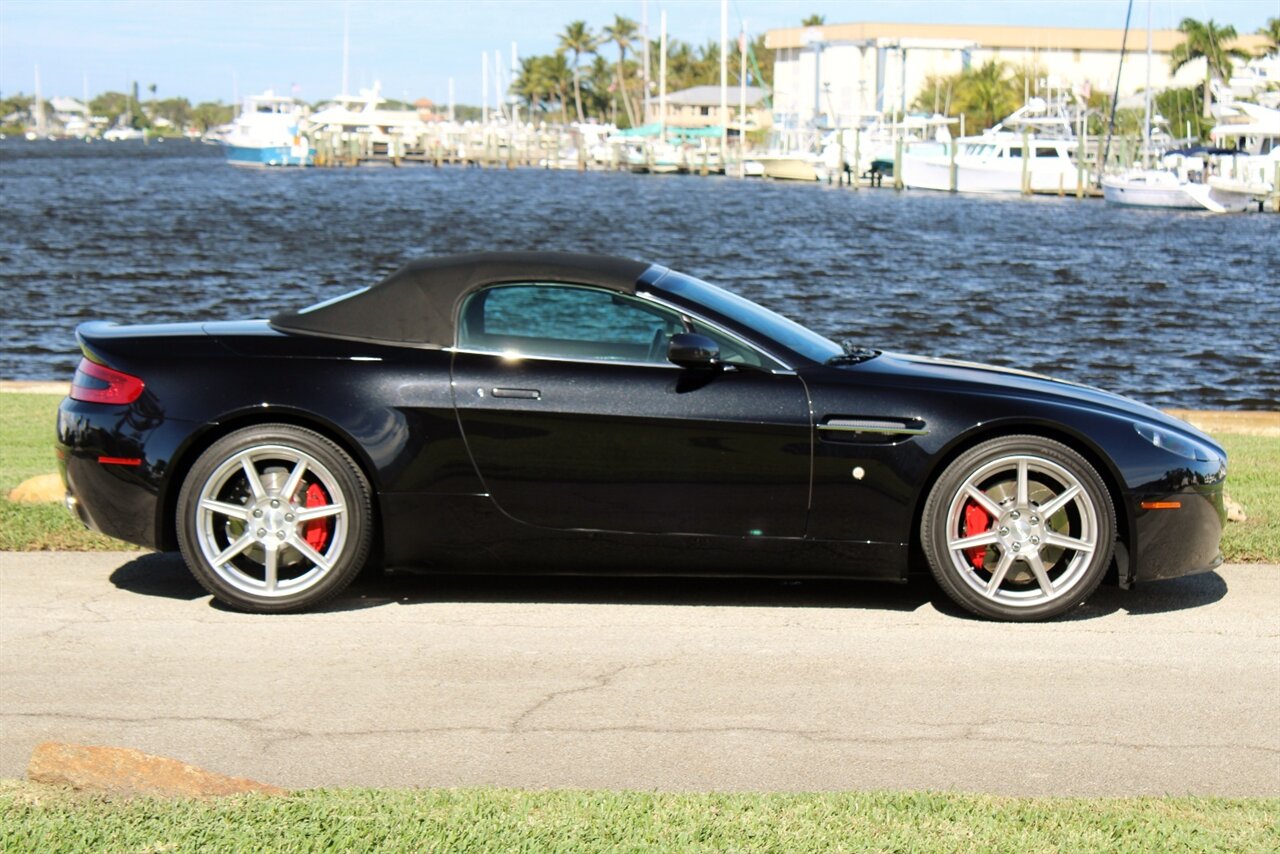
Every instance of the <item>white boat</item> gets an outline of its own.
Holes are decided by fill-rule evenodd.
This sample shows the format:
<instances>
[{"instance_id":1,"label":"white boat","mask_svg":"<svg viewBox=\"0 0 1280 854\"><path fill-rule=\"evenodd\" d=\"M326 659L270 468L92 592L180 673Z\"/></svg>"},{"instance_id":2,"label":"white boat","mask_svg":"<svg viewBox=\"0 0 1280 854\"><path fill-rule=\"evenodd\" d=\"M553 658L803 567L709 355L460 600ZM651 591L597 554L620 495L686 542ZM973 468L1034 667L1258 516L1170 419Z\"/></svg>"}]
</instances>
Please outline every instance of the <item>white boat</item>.
<instances>
[{"instance_id":1,"label":"white boat","mask_svg":"<svg viewBox=\"0 0 1280 854\"><path fill-rule=\"evenodd\" d=\"M1247 191L1260 198L1277 191L1276 181L1280 179L1280 110L1242 101L1235 101L1222 107L1219 122L1209 133L1214 145L1234 148L1237 154L1218 156L1217 164L1220 177L1217 182L1224 192L1233 187L1238 191Z\"/></svg>"},{"instance_id":2,"label":"white boat","mask_svg":"<svg viewBox=\"0 0 1280 854\"><path fill-rule=\"evenodd\" d=\"M902 156L902 182L907 188L977 193L1055 192L1074 189L1078 179L1077 165L1072 158L1076 145L1070 122L1062 108L1052 111L1043 99L1033 98L1022 108L980 136L959 138L950 144L956 145L954 187L952 183L952 160L947 142L922 142L909 144Z\"/></svg>"},{"instance_id":3,"label":"white boat","mask_svg":"<svg viewBox=\"0 0 1280 854\"><path fill-rule=\"evenodd\" d=\"M820 155L807 152L795 152L789 153L767 152L748 156L748 162L757 164L763 177L779 180L814 181L819 180L819 170L822 165Z\"/></svg>"},{"instance_id":4,"label":"white boat","mask_svg":"<svg viewBox=\"0 0 1280 854\"><path fill-rule=\"evenodd\" d=\"M613 139L622 146L622 151L629 171L637 173L668 174L688 171L691 167L686 157L686 150L681 146L671 142L650 138L616 135Z\"/></svg>"},{"instance_id":5,"label":"white boat","mask_svg":"<svg viewBox=\"0 0 1280 854\"><path fill-rule=\"evenodd\" d=\"M329 103L310 116L306 123L307 128L329 132L340 132L345 135L363 135L369 138L374 153L387 153L387 147L397 140L418 139L430 129L417 110L388 109L380 106L386 102L380 95L380 84L376 81L372 89L361 89L358 95L338 95Z\"/></svg>"},{"instance_id":6,"label":"white boat","mask_svg":"<svg viewBox=\"0 0 1280 854\"><path fill-rule=\"evenodd\" d=\"M1137 207L1197 210L1219 213L1241 212L1249 208L1253 195L1248 185L1240 186L1213 176L1206 182L1191 181L1186 174L1170 169L1135 169L1121 174L1104 177L1101 182L1105 201L1109 204Z\"/></svg>"},{"instance_id":7,"label":"white boat","mask_svg":"<svg viewBox=\"0 0 1280 854\"><path fill-rule=\"evenodd\" d=\"M843 140L844 168L861 176L869 173L880 164L893 163L899 141L905 146L926 142L949 143L952 138L949 126L960 120L936 114L931 116L909 115L898 121L886 121L884 117L878 115L858 128L845 128L832 134L824 144L823 153L824 161L834 170L839 162L840 144ZM935 153L945 153L945 147L939 146Z\"/></svg>"},{"instance_id":8,"label":"white boat","mask_svg":"<svg viewBox=\"0 0 1280 854\"><path fill-rule=\"evenodd\" d=\"M232 165L257 167L308 166L312 161L312 152L309 140L301 125L308 108L291 97L275 95L270 89L263 94L246 97L240 114L232 123L222 140L227 159Z\"/></svg>"},{"instance_id":9,"label":"white boat","mask_svg":"<svg viewBox=\"0 0 1280 854\"><path fill-rule=\"evenodd\" d=\"M133 141L145 139L145 131L128 126L118 126L109 129L103 133L102 138L107 141L117 142L120 141Z\"/></svg>"},{"instance_id":10,"label":"white boat","mask_svg":"<svg viewBox=\"0 0 1280 854\"><path fill-rule=\"evenodd\" d=\"M822 148L822 139L819 131L813 127L799 129L786 127L776 127L771 131L768 148L764 152L748 154L746 158L748 168L757 168L763 177L777 180L816 181L825 177L829 172L820 152Z\"/></svg>"},{"instance_id":11,"label":"white boat","mask_svg":"<svg viewBox=\"0 0 1280 854\"><path fill-rule=\"evenodd\" d=\"M1209 174L1209 161L1189 150L1170 152L1162 160L1164 168L1147 168L1149 160L1159 148L1168 149L1169 140L1158 140L1158 130L1168 122L1153 113L1150 78L1151 59L1150 0L1148 4L1147 83L1145 90L1142 158L1144 165L1119 174L1102 177L1101 182L1105 203L1133 207L1197 210L1223 213L1245 211L1252 200L1253 192L1248 183Z\"/></svg>"}]
</instances>

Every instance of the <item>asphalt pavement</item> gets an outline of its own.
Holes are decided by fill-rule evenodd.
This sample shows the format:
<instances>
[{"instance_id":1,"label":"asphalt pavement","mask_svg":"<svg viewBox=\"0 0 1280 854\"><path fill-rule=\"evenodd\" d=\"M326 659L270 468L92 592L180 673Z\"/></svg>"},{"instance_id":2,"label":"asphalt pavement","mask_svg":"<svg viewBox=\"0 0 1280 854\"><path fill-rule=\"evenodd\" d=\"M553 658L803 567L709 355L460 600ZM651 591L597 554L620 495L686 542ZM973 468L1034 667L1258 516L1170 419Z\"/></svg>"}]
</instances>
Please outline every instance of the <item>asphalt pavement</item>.
<instances>
[{"instance_id":1,"label":"asphalt pavement","mask_svg":"<svg viewBox=\"0 0 1280 854\"><path fill-rule=\"evenodd\" d=\"M176 556L135 553L0 553L0 777L21 777L34 744L47 739L130 747L191 762L211 770L286 786L491 786L706 790L946 789L1017 795L1280 795L1280 566L1243 564L1127 592L1105 587L1069 618L1048 624L1002 625L970 619L948 604L928 579L901 586L851 582L457 577L400 574L363 580L321 613L254 617L221 609L196 585Z\"/></svg>"}]
</instances>

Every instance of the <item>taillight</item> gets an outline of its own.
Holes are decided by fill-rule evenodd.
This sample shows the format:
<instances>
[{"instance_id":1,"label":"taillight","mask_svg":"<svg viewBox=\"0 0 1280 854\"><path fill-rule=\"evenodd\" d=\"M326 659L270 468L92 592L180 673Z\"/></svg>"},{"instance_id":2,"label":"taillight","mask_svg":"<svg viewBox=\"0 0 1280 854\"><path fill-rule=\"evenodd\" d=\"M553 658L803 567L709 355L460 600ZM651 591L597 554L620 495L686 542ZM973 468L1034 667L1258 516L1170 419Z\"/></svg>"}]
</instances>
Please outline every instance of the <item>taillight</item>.
<instances>
[{"instance_id":1,"label":"taillight","mask_svg":"<svg viewBox=\"0 0 1280 854\"><path fill-rule=\"evenodd\" d=\"M141 395L145 384L141 379L92 361L83 357L77 368L72 384L70 394L71 399L86 402L119 405L132 403Z\"/></svg>"}]
</instances>

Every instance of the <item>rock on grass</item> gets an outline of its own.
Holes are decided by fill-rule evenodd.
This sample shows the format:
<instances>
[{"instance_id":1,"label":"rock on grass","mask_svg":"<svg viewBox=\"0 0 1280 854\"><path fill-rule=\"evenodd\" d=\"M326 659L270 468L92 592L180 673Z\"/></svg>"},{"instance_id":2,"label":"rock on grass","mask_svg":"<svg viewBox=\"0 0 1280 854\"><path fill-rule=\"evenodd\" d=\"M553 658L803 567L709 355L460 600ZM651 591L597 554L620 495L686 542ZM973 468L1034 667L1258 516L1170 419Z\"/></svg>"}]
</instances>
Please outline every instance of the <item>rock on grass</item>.
<instances>
[{"instance_id":1,"label":"rock on grass","mask_svg":"<svg viewBox=\"0 0 1280 854\"><path fill-rule=\"evenodd\" d=\"M43 742L33 751L27 770L27 778L33 782L70 787L77 790L152 797L201 797L231 795L253 792L276 795L288 794L287 790L248 779L220 775L174 759L147 754L134 749L84 745L56 742Z\"/></svg>"}]
</instances>

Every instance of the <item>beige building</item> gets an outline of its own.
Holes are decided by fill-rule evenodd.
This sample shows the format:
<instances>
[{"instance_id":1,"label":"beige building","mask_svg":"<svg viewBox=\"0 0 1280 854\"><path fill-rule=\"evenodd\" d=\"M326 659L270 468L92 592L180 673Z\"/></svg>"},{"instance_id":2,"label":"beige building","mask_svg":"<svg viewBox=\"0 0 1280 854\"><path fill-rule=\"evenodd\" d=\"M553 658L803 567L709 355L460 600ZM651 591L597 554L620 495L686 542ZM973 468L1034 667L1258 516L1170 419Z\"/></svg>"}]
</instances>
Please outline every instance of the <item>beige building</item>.
<instances>
[{"instance_id":1,"label":"beige building","mask_svg":"<svg viewBox=\"0 0 1280 854\"><path fill-rule=\"evenodd\" d=\"M670 127L689 128L701 128L726 126L736 130L739 125L741 93L737 86L727 89L727 115L720 115L721 91L720 86L704 85L666 94L665 124ZM762 128L769 128L772 122L770 109L765 100L764 89L757 87L747 87L745 91L746 111L745 131L749 132ZM649 123L663 122L659 97L651 97L648 106Z\"/></svg>"},{"instance_id":2,"label":"beige building","mask_svg":"<svg viewBox=\"0 0 1280 854\"><path fill-rule=\"evenodd\" d=\"M774 114L779 120L803 123L812 120L816 114L832 114L840 124L853 124L861 116L907 110L928 77L950 75L997 58L1016 67L1031 63L1041 71L1039 82L1044 89L1082 91L1085 87L1109 93L1114 90L1124 32L1120 29L1101 29L928 24L850 23L774 30L766 34L766 47L776 50L774 78ZM1203 59L1184 66L1175 76L1170 73L1170 53L1184 38L1177 30L1154 30L1152 36L1151 86L1154 90L1195 85L1205 78ZM1130 28L1120 88L1121 98L1143 89L1147 76L1146 28ZM1252 53L1265 42L1259 35L1241 36L1236 43Z\"/></svg>"}]
</instances>

